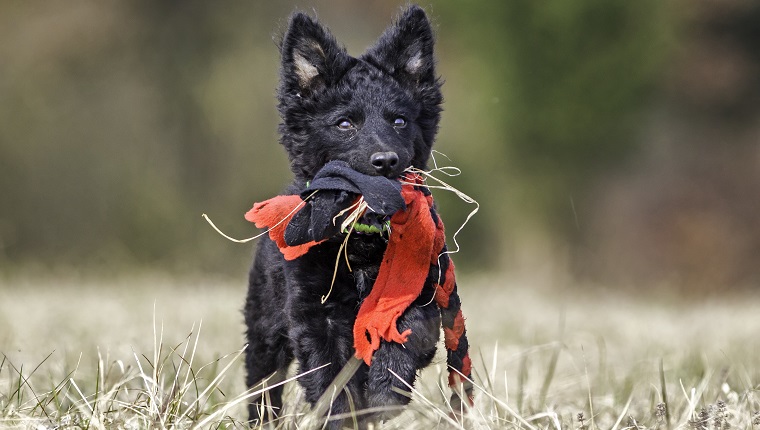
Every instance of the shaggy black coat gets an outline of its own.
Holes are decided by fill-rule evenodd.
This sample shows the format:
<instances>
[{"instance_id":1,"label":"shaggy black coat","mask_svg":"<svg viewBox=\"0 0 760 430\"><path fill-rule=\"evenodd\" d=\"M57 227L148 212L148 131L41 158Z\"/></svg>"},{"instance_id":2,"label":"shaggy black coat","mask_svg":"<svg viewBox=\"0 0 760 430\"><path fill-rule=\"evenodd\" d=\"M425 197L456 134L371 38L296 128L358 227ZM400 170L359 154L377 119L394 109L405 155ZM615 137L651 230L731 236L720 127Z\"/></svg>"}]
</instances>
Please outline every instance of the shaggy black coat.
<instances>
[{"instance_id":1,"label":"shaggy black coat","mask_svg":"<svg viewBox=\"0 0 760 430\"><path fill-rule=\"evenodd\" d=\"M442 99L439 80L435 74L432 31L424 10L411 5L365 54L357 58L348 55L327 30L311 17L301 13L292 16L280 46L282 61L280 86L278 90L281 142L287 151L295 180L285 193L297 194L324 164L332 160L344 160L355 170L366 174L396 178L409 166L425 168L438 127ZM313 405L354 353L352 328L360 306L376 279L387 242L381 235L352 235L347 246L351 272L341 257L333 287L324 305L319 298L328 294L342 237L337 237L312 248L307 254L293 261L285 261L277 246L267 237L259 242L250 275L248 295L244 311L247 328L247 385L252 386L273 375L280 378L294 358L298 360L301 373L329 363L329 365L300 379L307 400ZM354 409L407 404L410 399L396 390L409 391L388 369L413 385L417 371L432 361L440 335L441 314L433 298L434 291L428 286L397 322L399 331L413 330L406 344L384 342L375 353L371 366L362 365L348 385ZM277 415L282 404L282 387L269 391L270 413ZM332 405L332 415L347 412L350 406L346 394L340 394ZM261 398L250 403L250 420L261 420Z\"/></svg>"}]
</instances>

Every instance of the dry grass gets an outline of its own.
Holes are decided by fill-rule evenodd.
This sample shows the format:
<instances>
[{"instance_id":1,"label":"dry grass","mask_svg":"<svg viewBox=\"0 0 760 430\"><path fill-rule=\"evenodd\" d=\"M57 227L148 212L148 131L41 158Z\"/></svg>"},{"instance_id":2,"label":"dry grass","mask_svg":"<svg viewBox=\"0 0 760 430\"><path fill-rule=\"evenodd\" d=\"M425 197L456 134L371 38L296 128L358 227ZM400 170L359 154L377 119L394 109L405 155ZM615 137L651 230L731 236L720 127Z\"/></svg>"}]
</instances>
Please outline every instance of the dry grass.
<instances>
[{"instance_id":1,"label":"dry grass","mask_svg":"<svg viewBox=\"0 0 760 430\"><path fill-rule=\"evenodd\" d=\"M462 423L451 417L445 385L445 357L441 356L422 374L409 409L382 428L443 428L656 429L681 428L712 430L760 428L760 403L756 395L760 381L760 301L757 296L698 298L632 296L608 292L579 293L574 289L538 289L529 283L501 278L476 279L460 276L462 297L475 367L476 402ZM154 276L112 281L26 278L0 280L0 428L243 428L245 391L240 353L243 340L242 307L245 283L213 280L185 282ZM289 403L278 428L314 426L292 383L286 393Z\"/></svg>"}]
</instances>

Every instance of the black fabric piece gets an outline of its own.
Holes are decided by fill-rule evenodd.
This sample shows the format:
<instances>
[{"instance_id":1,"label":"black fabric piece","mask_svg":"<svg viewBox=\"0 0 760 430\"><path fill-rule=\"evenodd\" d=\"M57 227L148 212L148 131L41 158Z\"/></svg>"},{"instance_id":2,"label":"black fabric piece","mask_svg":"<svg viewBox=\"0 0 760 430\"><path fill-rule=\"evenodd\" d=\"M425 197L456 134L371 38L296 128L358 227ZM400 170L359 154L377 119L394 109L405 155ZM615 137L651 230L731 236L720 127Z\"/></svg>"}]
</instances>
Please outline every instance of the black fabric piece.
<instances>
[{"instance_id":1,"label":"black fabric piece","mask_svg":"<svg viewBox=\"0 0 760 430\"><path fill-rule=\"evenodd\" d=\"M340 231L340 225L346 215L334 220L339 213L352 205L358 196L362 195L372 211L382 216L388 216L406 207L401 193L401 182L381 176L372 176L363 174L351 168L349 164L343 161L331 161L324 165L317 173L307 188L301 191L300 196L307 201L305 206L293 216L285 231L284 240L290 247L313 241L319 241L337 235Z\"/></svg>"},{"instance_id":2,"label":"black fabric piece","mask_svg":"<svg viewBox=\"0 0 760 430\"><path fill-rule=\"evenodd\" d=\"M308 188L301 192L301 197L306 199L314 190L331 191L344 191L362 196L373 211L382 215L392 215L397 211L406 207L401 194L401 183L396 180L392 180L382 176L365 175L351 168L349 164L343 161L330 161L321 169L317 173Z\"/></svg>"},{"instance_id":3,"label":"black fabric piece","mask_svg":"<svg viewBox=\"0 0 760 430\"><path fill-rule=\"evenodd\" d=\"M345 217L345 215L333 221L334 217L343 210L351 206L356 198L356 194L340 191L331 191L315 193L306 203L303 208L298 211L287 225L284 236L285 242L290 246L295 246L313 241L317 241L337 235L340 231L340 226Z\"/></svg>"}]
</instances>

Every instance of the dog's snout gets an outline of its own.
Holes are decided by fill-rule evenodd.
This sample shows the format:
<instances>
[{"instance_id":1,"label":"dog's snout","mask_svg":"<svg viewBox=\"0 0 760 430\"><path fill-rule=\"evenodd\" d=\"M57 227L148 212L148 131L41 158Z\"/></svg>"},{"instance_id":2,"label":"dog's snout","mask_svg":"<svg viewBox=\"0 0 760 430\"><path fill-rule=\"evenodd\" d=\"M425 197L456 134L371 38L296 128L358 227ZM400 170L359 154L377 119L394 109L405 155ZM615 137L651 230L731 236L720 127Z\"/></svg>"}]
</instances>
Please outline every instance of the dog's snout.
<instances>
[{"instance_id":1,"label":"dog's snout","mask_svg":"<svg viewBox=\"0 0 760 430\"><path fill-rule=\"evenodd\" d=\"M386 175L392 172L398 164L399 160L397 153L393 152L378 152L373 154L370 158L370 162L375 169L378 174L382 175Z\"/></svg>"}]
</instances>

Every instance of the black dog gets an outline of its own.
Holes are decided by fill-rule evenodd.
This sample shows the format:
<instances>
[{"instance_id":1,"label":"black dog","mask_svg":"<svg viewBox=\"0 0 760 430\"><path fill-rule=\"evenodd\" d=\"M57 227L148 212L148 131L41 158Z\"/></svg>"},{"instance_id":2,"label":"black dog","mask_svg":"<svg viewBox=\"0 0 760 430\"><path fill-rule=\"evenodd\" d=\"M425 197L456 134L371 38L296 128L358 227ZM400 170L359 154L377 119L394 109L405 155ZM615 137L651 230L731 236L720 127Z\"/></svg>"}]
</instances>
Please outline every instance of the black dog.
<instances>
[{"instance_id":1,"label":"black dog","mask_svg":"<svg viewBox=\"0 0 760 430\"><path fill-rule=\"evenodd\" d=\"M281 83L278 90L281 142L287 150L294 179L286 194L299 194L327 162L340 160L361 174L398 178L409 166L425 169L438 127L442 98L434 66L432 30L424 11L412 5L398 19L365 54L358 58L350 57L323 26L305 14L297 13L292 16L280 47L282 56ZM247 326L247 383L250 387L278 372L281 376L295 357L302 372L330 364L299 379L307 399L313 406L354 352L353 327L359 307L376 279L387 241L383 234L351 235L346 246L351 271L342 260L332 283L339 248L345 237L341 234L312 248L300 258L286 262L275 243L267 237L259 242L249 281L249 290L244 312ZM374 354L371 366L362 365L347 385L350 397L340 394L332 404L331 414L347 412L351 406L357 409L406 405L410 398L398 391L409 391L388 369L413 385L418 370L431 363L439 341L442 313L434 299L435 289L428 285L398 321L399 330L412 329L407 343L383 342ZM275 415L282 405L282 387L269 390L269 402ZM250 420L260 420L262 400L256 400L249 406ZM464 337L460 345L466 355L467 343ZM328 294L332 284L332 290L323 305L320 298Z\"/></svg>"}]
</instances>

